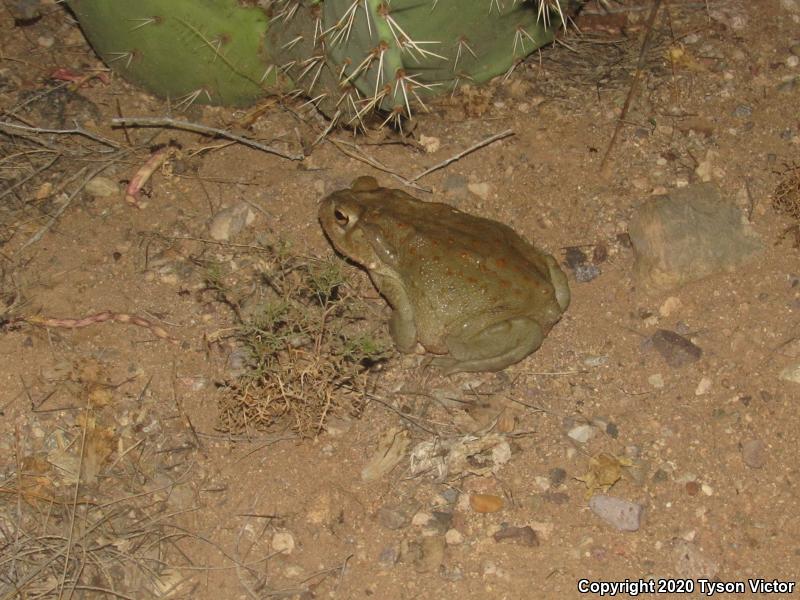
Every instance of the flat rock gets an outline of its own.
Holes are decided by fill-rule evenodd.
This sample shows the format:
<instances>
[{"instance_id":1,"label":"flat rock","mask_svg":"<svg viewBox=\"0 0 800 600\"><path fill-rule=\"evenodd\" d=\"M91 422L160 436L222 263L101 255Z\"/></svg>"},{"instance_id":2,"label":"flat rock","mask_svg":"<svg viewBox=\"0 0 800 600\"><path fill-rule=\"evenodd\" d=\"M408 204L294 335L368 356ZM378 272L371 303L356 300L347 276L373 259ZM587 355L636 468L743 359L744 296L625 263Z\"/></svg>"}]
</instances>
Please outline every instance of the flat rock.
<instances>
[{"instance_id":1,"label":"flat rock","mask_svg":"<svg viewBox=\"0 0 800 600\"><path fill-rule=\"evenodd\" d=\"M658 291L668 290L719 272L731 271L761 249L761 244L756 235L743 225L740 211L734 204L723 199L718 188L711 182L672 190L668 195L657 196L648 200L637 209L630 222L629 233L635 252L635 273L640 284L647 289Z\"/></svg>"},{"instance_id":2,"label":"flat rock","mask_svg":"<svg viewBox=\"0 0 800 600\"><path fill-rule=\"evenodd\" d=\"M741 446L741 452L743 461L749 468L756 469L761 469L765 465L767 456L767 449L765 443L758 439L752 439L744 442Z\"/></svg>"},{"instance_id":3,"label":"flat rock","mask_svg":"<svg viewBox=\"0 0 800 600\"><path fill-rule=\"evenodd\" d=\"M539 540L535 531L528 525L522 527L503 524L500 530L494 533L493 537L496 542L511 542L530 547L534 547L539 545Z\"/></svg>"},{"instance_id":4,"label":"flat rock","mask_svg":"<svg viewBox=\"0 0 800 600\"><path fill-rule=\"evenodd\" d=\"M589 506L593 513L605 521L617 530L633 532L639 530L644 512L644 507L640 504L628 501L618 497L601 494L597 494L592 497L589 502Z\"/></svg>"},{"instance_id":5,"label":"flat rock","mask_svg":"<svg viewBox=\"0 0 800 600\"><path fill-rule=\"evenodd\" d=\"M658 352L669 366L675 368L679 368L695 362L701 358L702 354L702 349L686 338L675 332L663 329L659 329L645 341L645 347L651 347Z\"/></svg>"},{"instance_id":6,"label":"flat rock","mask_svg":"<svg viewBox=\"0 0 800 600\"><path fill-rule=\"evenodd\" d=\"M248 205L243 202L235 206L226 208L216 213L209 223L209 233L214 240L221 241L228 241L254 222L256 215Z\"/></svg>"},{"instance_id":7,"label":"flat rock","mask_svg":"<svg viewBox=\"0 0 800 600\"><path fill-rule=\"evenodd\" d=\"M684 540L676 539L674 547L674 569L677 576L681 577L699 579L697 578L713 579L717 574L719 570L719 566L716 561L703 553L693 544Z\"/></svg>"}]
</instances>

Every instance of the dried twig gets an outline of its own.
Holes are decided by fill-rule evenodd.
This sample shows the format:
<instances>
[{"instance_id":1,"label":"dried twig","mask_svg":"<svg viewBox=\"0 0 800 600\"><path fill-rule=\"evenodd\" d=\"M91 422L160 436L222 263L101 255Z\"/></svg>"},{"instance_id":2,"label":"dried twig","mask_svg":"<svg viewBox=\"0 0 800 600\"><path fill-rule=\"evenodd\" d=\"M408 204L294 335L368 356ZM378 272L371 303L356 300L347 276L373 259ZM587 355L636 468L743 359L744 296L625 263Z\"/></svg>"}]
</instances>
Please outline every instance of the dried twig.
<instances>
[{"instance_id":1,"label":"dried twig","mask_svg":"<svg viewBox=\"0 0 800 600\"><path fill-rule=\"evenodd\" d=\"M63 204L51 215L50 219L37 233L32 236L16 250L16 254L18 255L29 246L39 241L49 229L51 229L75 198L84 188L88 182L98 175L129 154L132 150L123 149L118 152L117 155L109 159L96 168L91 171L83 179L73 192L69 195ZM86 166L73 176L73 180L86 171Z\"/></svg>"},{"instance_id":2,"label":"dried twig","mask_svg":"<svg viewBox=\"0 0 800 600\"><path fill-rule=\"evenodd\" d=\"M104 145L117 149L121 147L119 143L99 135L86 130L77 125L75 121L75 127L71 129L56 129L36 127L31 127L12 123L5 121L0 121L0 128L15 130L29 133L40 134L79 135L98 142Z\"/></svg>"},{"instance_id":3,"label":"dried twig","mask_svg":"<svg viewBox=\"0 0 800 600\"><path fill-rule=\"evenodd\" d=\"M235 141L249 147L279 156L291 160L303 160L304 156L300 154L290 154L274 147L263 144L249 138L239 136L222 129L206 126L201 124L178 120L166 117L124 117L111 119L112 125L124 127L158 127L179 129L207 135L211 135L221 137Z\"/></svg>"},{"instance_id":4,"label":"dried twig","mask_svg":"<svg viewBox=\"0 0 800 600\"><path fill-rule=\"evenodd\" d=\"M645 26L646 30L645 36L641 47L636 69L624 104L610 141L607 147L600 165L600 171L603 176L608 176L609 161L610 155L623 124L631 103L639 84L647 50L649 46L652 35L655 19L662 0L654 0Z\"/></svg>"},{"instance_id":5,"label":"dried twig","mask_svg":"<svg viewBox=\"0 0 800 600\"><path fill-rule=\"evenodd\" d=\"M8 187L0 193L0 199L1 199L37 176L46 171L56 163L64 155L60 154L56 154L54 158L42 166L38 168L29 175L16 182Z\"/></svg>"},{"instance_id":6,"label":"dried twig","mask_svg":"<svg viewBox=\"0 0 800 600\"><path fill-rule=\"evenodd\" d=\"M404 177L382 163L378 160L361 152L357 146L353 144L354 150L351 150L346 147L347 142L330 137L325 140L331 143L344 154L359 161L369 165L392 176L405 185L424 192L430 192L430 190L423 187Z\"/></svg>"},{"instance_id":7,"label":"dried twig","mask_svg":"<svg viewBox=\"0 0 800 600\"><path fill-rule=\"evenodd\" d=\"M514 130L508 129L483 140L447 159L430 167L411 178L410 181L415 182L421 178L460 159L465 156L476 150L486 146L498 140L511 136L515 134Z\"/></svg>"}]
</instances>

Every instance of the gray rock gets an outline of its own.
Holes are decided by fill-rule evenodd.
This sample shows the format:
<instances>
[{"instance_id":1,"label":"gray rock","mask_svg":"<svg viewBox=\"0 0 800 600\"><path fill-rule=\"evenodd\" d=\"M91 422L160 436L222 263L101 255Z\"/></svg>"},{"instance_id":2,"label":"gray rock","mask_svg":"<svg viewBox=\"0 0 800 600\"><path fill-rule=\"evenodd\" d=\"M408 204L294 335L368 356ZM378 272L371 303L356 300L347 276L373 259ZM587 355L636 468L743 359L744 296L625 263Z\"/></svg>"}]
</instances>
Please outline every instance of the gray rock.
<instances>
[{"instance_id":1,"label":"gray rock","mask_svg":"<svg viewBox=\"0 0 800 600\"><path fill-rule=\"evenodd\" d=\"M647 288L664 291L718 272L733 270L762 248L757 236L743 226L740 212L734 204L722 199L717 187L709 182L673 190L667 195L658 196L648 200L637 209L630 222L629 231L635 253L635 271L640 284Z\"/></svg>"},{"instance_id":2,"label":"gray rock","mask_svg":"<svg viewBox=\"0 0 800 600\"><path fill-rule=\"evenodd\" d=\"M238 205L221 210L212 218L209 224L209 231L212 238L218 241L227 241L235 236L255 220L255 214L248 204L242 203L238 204Z\"/></svg>"},{"instance_id":3,"label":"gray rock","mask_svg":"<svg viewBox=\"0 0 800 600\"><path fill-rule=\"evenodd\" d=\"M719 566L716 561L706 556L702 553L691 543L681 539L676 539L674 549L675 572L678 577L700 579L698 578L712 579L716 576L719 570Z\"/></svg>"},{"instance_id":4,"label":"gray rock","mask_svg":"<svg viewBox=\"0 0 800 600\"><path fill-rule=\"evenodd\" d=\"M539 540L535 531L529 526L518 527L509 525L505 523L501 525L501 529L492 536L496 542L513 542L525 546L534 547L539 545Z\"/></svg>"},{"instance_id":5,"label":"gray rock","mask_svg":"<svg viewBox=\"0 0 800 600\"><path fill-rule=\"evenodd\" d=\"M701 358L702 354L702 349L683 336L670 330L660 329L644 342L645 347L651 347L659 353L668 365L674 368L679 368L695 362Z\"/></svg>"},{"instance_id":6,"label":"gray rock","mask_svg":"<svg viewBox=\"0 0 800 600\"><path fill-rule=\"evenodd\" d=\"M391 567L395 565L398 561L399 557L399 551L395 546L390 546L384 548L380 553L378 559L379 564L384 567Z\"/></svg>"},{"instance_id":7,"label":"gray rock","mask_svg":"<svg viewBox=\"0 0 800 600\"><path fill-rule=\"evenodd\" d=\"M19 23L31 23L42 17L42 11L41 0L17 0L14 2L6 3L6 7L10 12L15 21Z\"/></svg>"},{"instance_id":8,"label":"gray rock","mask_svg":"<svg viewBox=\"0 0 800 600\"><path fill-rule=\"evenodd\" d=\"M407 527L411 522L413 516L417 511L419 507L418 503L414 501L407 501L397 505L381 507L378 511L377 516L378 522L384 527L391 530L397 530Z\"/></svg>"},{"instance_id":9,"label":"gray rock","mask_svg":"<svg viewBox=\"0 0 800 600\"><path fill-rule=\"evenodd\" d=\"M583 283L584 282L589 282L598 277L601 273L601 269L597 266L593 264L583 264L578 266L574 269L576 281Z\"/></svg>"},{"instance_id":10,"label":"gray rock","mask_svg":"<svg viewBox=\"0 0 800 600\"><path fill-rule=\"evenodd\" d=\"M766 462L766 446L763 441L756 439L752 439L743 443L741 447L742 459L746 466L753 469L758 469L762 468Z\"/></svg>"},{"instance_id":11,"label":"gray rock","mask_svg":"<svg viewBox=\"0 0 800 600\"><path fill-rule=\"evenodd\" d=\"M579 443L586 443L597 433L597 429L591 425L587 424L582 424L576 426L569 430L567 434L570 438Z\"/></svg>"},{"instance_id":12,"label":"gray rock","mask_svg":"<svg viewBox=\"0 0 800 600\"><path fill-rule=\"evenodd\" d=\"M566 479L566 472L563 468L557 467L550 470L549 475L549 479L552 485L557 487L563 483Z\"/></svg>"},{"instance_id":13,"label":"gray rock","mask_svg":"<svg viewBox=\"0 0 800 600\"><path fill-rule=\"evenodd\" d=\"M640 528L642 518L644 514L644 507L640 504L628 501L617 497L601 494L597 494L592 497L589 502L589 507L595 514L617 530L633 532Z\"/></svg>"}]
</instances>

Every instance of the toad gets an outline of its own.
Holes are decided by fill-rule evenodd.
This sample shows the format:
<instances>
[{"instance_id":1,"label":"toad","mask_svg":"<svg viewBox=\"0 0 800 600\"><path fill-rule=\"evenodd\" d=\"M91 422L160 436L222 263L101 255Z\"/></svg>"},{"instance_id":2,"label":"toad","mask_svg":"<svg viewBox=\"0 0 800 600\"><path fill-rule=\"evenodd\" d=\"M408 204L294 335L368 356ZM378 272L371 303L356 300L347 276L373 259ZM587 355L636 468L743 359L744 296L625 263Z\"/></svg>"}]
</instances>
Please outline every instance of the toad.
<instances>
[{"instance_id":1,"label":"toad","mask_svg":"<svg viewBox=\"0 0 800 600\"><path fill-rule=\"evenodd\" d=\"M498 371L521 360L539 348L543 339L568 306L570 295L566 277L553 257L537 249L505 224L465 213L447 204L422 201L400 190L381 188L373 177L356 178L350 188L334 192L322 200L319 209L319 220L327 236L338 251L364 267L375 285L393 309L390 324L390 334L401 352L413 352L417 343L435 356L431 362L447 374L464 371Z\"/></svg>"}]
</instances>

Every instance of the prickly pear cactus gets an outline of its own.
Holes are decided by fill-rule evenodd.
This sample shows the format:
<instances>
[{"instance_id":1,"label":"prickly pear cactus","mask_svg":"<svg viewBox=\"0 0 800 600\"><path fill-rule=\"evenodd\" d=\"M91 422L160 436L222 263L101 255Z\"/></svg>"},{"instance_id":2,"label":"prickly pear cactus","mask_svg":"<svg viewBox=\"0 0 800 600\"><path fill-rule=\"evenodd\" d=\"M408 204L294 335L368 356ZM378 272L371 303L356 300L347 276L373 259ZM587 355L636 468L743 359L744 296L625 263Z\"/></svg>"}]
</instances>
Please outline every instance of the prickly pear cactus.
<instances>
[{"instance_id":1,"label":"prickly pear cactus","mask_svg":"<svg viewBox=\"0 0 800 600\"><path fill-rule=\"evenodd\" d=\"M68 4L78 19L89 41L103 61L127 79L158 94L178 101L236 105L248 105L264 95L276 82L274 69L268 73L269 61L264 44L269 18L258 7L247 7L234 0L69 0Z\"/></svg>"},{"instance_id":2,"label":"prickly pear cactus","mask_svg":"<svg viewBox=\"0 0 800 600\"><path fill-rule=\"evenodd\" d=\"M389 119L412 115L412 105L424 107L424 99L435 94L452 92L460 82L481 83L508 70L514 63L553 39L553 32L544 26L538 3L511 0L323 0L319 28L324 34L317 46L317 56L323 56L338 80L338 106L344 101L349 104L351 121L377 108L389 113ZM315 97L313 88L308 95Z\"/></svg>"},{"instance_id":3,"label":"prickly pear cactus","mask_svg":"<svg viewBox=\"0 0 800 600\"><path fill-rule=\"evenodd\" d=\"M247 105L272 92L303 95L329 115L351 124L362 122L364 116L377 111L388 114L387 120L410 116L415 108L424 108L426 97L451 91L462 82L481 83L509 69L518 61L553 39L553 24L561 24L559 4L546 0L67 0L91 43L104 61L127 78L160 95L186 102Z\"/></svg>"}]
</instances>

